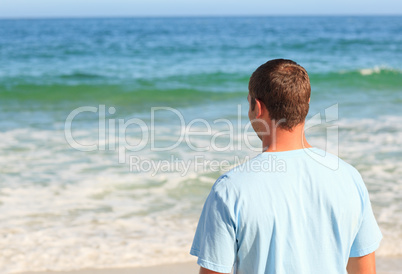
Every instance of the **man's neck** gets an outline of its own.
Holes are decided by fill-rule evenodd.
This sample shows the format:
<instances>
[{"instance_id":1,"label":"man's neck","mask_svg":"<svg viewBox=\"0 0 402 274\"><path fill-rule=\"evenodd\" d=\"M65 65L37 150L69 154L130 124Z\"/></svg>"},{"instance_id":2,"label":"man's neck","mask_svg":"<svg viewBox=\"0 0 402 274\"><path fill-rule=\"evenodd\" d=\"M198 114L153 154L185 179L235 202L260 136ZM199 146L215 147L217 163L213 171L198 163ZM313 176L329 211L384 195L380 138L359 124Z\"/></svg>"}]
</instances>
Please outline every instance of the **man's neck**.
<instances>
[{"instance_id":1,"label":"man's neck","mask_svg":"<svg viewBox=\"0 0 402 274\"><path fill-rule=\"evenodd\" d=\"M274 129L271 135L264 136L263 140L263 152L274 152L287 151L308 148L312 147L307 141L304 134L304 123L296 126L290 131L279 128Z\"/></svg>"}]
</instances>

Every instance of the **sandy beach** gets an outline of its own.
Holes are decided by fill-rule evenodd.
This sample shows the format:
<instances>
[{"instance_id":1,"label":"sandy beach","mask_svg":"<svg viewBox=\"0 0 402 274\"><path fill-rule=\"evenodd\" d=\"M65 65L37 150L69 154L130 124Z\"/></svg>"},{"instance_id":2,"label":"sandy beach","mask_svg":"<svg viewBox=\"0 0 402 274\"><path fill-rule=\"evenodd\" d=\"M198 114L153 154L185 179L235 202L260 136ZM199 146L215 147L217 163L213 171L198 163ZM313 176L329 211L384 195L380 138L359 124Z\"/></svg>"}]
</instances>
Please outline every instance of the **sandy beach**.
<instances>
[{"instance_id":1,"label":"sandy beach","mask_svg":"<svg viewBox=\"0 0 402 274\"><path fill-rule=\"evenodd\" d=\"M199 270L199 267L194 260L194 262L172 264L166 265L162 265L147 267L125 268L94 269L83 269L81 270L60 272L56 271L30 272L25 272L20 274L44 274L57 273L86 274L112 274L116 273L121 274L155 274L164 273L187 274L197 274ZM398 274L402 273L402 258L396 257L394 258L377 258L377 274Z\"/></svg>"},{"instance_id":2,"label":"sandy beach","mask_svg":"<svg viewBox=\"0 0 402 274\"><path fill-rule=\"evenodd\" d=\"M73 271L59 272L55 271L33 272L26 272L21 274L34 274L32 273L39 274L60 273L83 274L88 274L92 273L101 274L110 274L114 273L123 274L149 274L170 273L181 274L198 273L199 267L194 260L194 262L173 264L169 265L163 265L148 267L126 268L99 269L85 269Z\"/></svg>"}]
</instances>

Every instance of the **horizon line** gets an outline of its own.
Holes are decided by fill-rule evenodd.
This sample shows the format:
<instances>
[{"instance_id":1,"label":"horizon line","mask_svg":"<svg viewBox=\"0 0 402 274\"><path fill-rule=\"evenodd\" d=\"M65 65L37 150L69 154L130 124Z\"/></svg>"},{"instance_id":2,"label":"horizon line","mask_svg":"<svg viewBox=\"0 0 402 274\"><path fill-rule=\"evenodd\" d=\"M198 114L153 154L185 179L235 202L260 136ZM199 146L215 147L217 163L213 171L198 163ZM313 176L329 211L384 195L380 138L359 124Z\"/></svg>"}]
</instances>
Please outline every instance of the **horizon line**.
<instances>
[{"instance_id":1,"label":"horizon line","mask_svg":"<svg viewBox=\"0 0 402 274\"><path fill-rule=\"evenodd\" d=\"M145 19L146 18L202 18L237 17L302 17L364 17L393 17L402 16L402 14L361 14L355 14L351 13L349 14L253 14L249 15L241 14L224 14L220 15L216 14L208 15L207 14L203 15L202 14L198 15L81 15L51 16L10 16L4 17L0 16L0 20L14 20L55 19L106 19L141 18Z\"/></svg>"}]
</instances>

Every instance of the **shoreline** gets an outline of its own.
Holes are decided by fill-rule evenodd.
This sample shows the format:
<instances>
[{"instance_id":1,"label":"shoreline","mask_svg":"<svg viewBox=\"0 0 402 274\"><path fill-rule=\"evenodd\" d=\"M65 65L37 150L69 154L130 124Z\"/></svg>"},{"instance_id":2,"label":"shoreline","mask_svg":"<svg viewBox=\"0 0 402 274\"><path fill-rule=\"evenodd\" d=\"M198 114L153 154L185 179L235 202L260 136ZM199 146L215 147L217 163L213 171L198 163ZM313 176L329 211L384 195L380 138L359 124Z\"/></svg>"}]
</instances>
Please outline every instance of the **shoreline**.
<instances>
[{"instance_id":1,"label":"shoreline","mask_svg":"<svg viewBox=\"0 0 402 274\"><path fill-rule=\"evenodd\" d=\"M66 273L75 274L116 274L114 273L123 274L157 274L164 273L187 274L197 274L199 271L199 267L196 262L196 259L192 262L180 263L166 264L153 266L143 267L128 267L116 268L96 269L94 268L90 269L86 269L66 271L50 271L28 272L20 272L20 274L63 274L61 273L68 274ZM377 274L398 274L402 273L402 257L377 257L376 262Z\"/></svg>"},{"instance_id":2,"label":"shoreline","mask_svg":"<svg viewBox=\"0 0 402 274\"><path fill-rule=\"evenodd\" d=\"M100 269L92 268L82 269L78 270L64 271L49 271L27 272L19 272L19 274L46 274L57 273L62 274L60 273L81 274L112 274L116 273L121 274L153 274L168 273L183 274L198 273L199 267L195 261L191 262L167 264L143 267L133 267L111 268Z\"/></svg>"}]
</instances>

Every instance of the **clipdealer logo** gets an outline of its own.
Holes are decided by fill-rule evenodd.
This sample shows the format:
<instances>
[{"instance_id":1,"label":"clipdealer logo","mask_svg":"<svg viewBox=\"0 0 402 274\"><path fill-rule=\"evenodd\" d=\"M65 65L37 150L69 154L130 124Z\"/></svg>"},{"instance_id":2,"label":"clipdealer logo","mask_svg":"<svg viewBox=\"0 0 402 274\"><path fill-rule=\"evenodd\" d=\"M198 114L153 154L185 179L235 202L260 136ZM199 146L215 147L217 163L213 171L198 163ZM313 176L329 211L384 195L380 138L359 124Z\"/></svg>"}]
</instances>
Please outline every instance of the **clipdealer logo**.
<instances>
[{"instance_id":1,"label":"clipdealer logo","mask_svg":"<svg viewBox=\"0 0 402 274\"><path fill-rule=\"evenodd\" d=\"M238 156L234 156L234 163L232 163L228 160L214 160L206 159L205 156L197 155L190 159L185 160L175 157L172 154L169 159L155 160L150 160L150 159L131 155L129 159L130 172L139 173L149 173L154 176L160 173L179 173L182 177L187 175L191 170L197 173L212 172L226 172L235 167L240 171L255 172L286 172L286 161L282 159L278 159L275 155L268 155L264 159L257 161L251 161L250 157L246 156L242 158Z\"/></svg>"},{"instance_id":2,"label":"clipdealer logo","mask_svg":"<svg viewBox=\"0 0 402 274\"><path fill-rule=\"evenodd\" d=\"M117 151L119 164L124 164L129 160L131 166L135 163L139 164L144 161L143 170L149 169L145 165L152 166L154 170L166 170L168 165L167 161L151 164L148 159L126 154L129 152L139 152L146 149L152 152L162 152L171 151L184 144L189 149L194 152L203 152L214 151L218 152L231 151L235 152L243 149L243 144L249 151L260 152L262 147L252 145L249 139L255 137L255 133L250 130L253 121L249 121L243 128L241 121L243 116L241 106L237 105L237 120L232 120L221 118L211 121L199 118L194 119L186 123L183 115L179 110L169 107L151 107L149 121L134 117L127 119L121 118L117 119L111 118L106 119L107 114L112 115L116 113L116 109L110 106L107 110L105 105L91 106L84 106L74 109L66 118L64 130L67 143L74 149L85 152L96 151ZM325 127L326 131L324 153L318 153L312 150L305 150L308 155L318 162L334 170L338 168L339 162L336 157L331 157L331 153L338 156L339 146L338 126L334 122L338 120L338 103L324 109L324 115L318 112L305 122L305 132L315 127ZM73 120L83 113L93 113L97 115L98 123L98 132L97 139L91 144L81 144L73 136ZM156 139L160 130L154 121L168 115L174 115L180 125L173 143L163 146ZM207 144L202 146L192 141L191 137L209 138ZM133 133L127 130L136 127L135 137L136 143L131 143L127 140L128 136L133 137ZM266 125L267 130L266 134L272 134L275 138L276 128L271 129ZM227 140L226 145L219 145L218 138ZM165 168L155 168L156 164ZM283 119L274 124L278 126ZM193 165L198 161L192 160ZM212 130L218 126L219 130ZM173 164L177 163L176 159Z\"/></svg>"}]
</instances>

